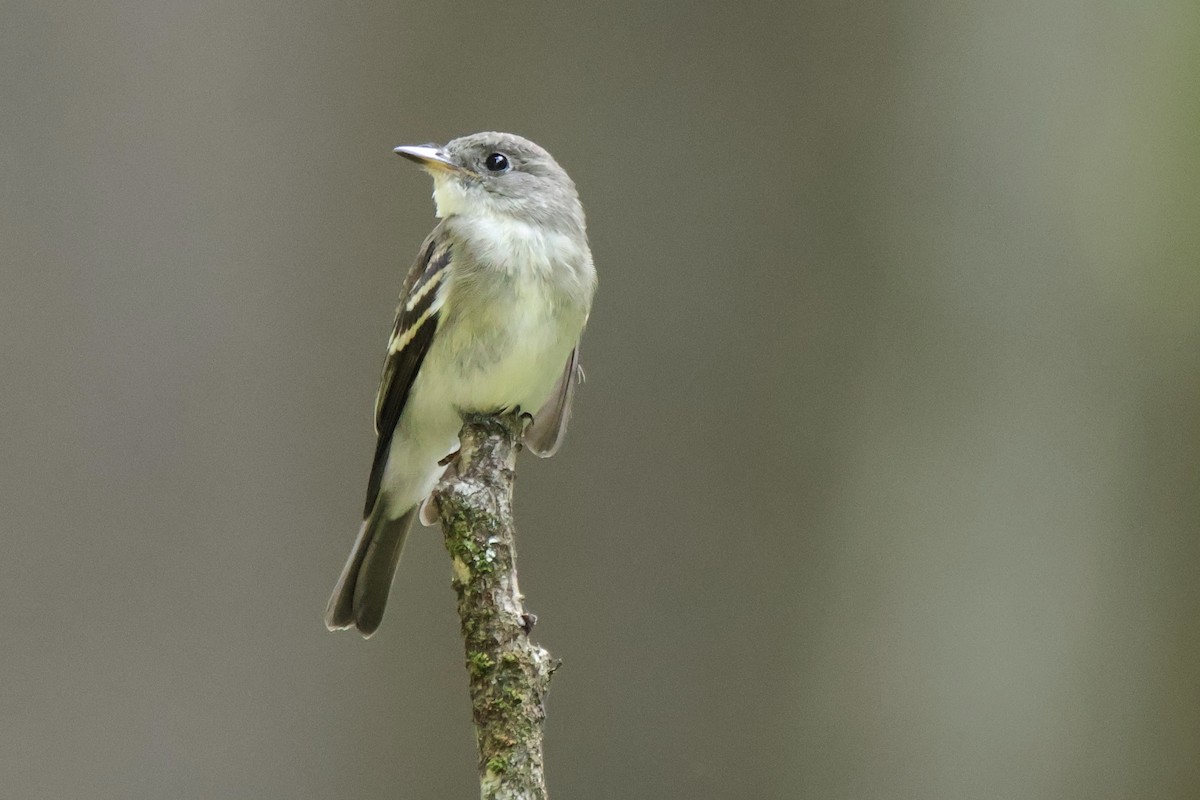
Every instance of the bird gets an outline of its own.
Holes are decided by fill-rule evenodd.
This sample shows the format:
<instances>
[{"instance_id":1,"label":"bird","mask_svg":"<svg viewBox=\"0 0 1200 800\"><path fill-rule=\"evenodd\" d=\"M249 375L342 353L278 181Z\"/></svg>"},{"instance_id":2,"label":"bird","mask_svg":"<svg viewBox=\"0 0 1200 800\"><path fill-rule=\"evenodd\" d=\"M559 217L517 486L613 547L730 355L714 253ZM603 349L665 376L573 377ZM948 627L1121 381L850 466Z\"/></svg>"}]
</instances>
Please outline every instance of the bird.
<instances>
[{"instance_id":1,"label":"bird","mask_svg":"<svg viewBox=\"0 0 1200 800\"><path fill-rule=\"evenodd\" d=\"M584 212L573 180L543 147L512 133L481 132L454 139L445 145L403 145L393 151L418 165L433 178L437 221L403 282L374 407L376 438L361 526L325 611L328 630L354 629L369 638L381 623L406 536L417 517L431 525L436 518L427 501L458 448L463 414L518 411L532 416L523 435L523 446L542 458L554 454L563 439L580 370L579 345L598 282L587 238Z\"/></svg>"}]
</instances>

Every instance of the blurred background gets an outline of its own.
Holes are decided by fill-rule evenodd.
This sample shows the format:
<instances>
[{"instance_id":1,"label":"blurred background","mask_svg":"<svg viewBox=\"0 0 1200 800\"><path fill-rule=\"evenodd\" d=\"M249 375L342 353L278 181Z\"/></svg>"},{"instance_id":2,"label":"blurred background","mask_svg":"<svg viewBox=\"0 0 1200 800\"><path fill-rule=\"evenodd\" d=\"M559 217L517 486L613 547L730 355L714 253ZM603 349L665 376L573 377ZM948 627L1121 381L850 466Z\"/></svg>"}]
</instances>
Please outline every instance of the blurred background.
<instances>
[{"instance_id":1,"label":"blurred background","mask_svg":"<svg viewBox=\"0 0 1200 800\"><path fill-rule=\"evenodd\" d=\"M5 798L474 798L475 748L448 560L436 530L411 537L384 627L371 641L324 631L321 612L355 534L373 445L371 408L399 284L433 218L429 180L390 149L485 129L514 130L547 146L578 182L602 281L582 353L588 375L565 448L554 460L522 459L517 488L522 587L539 621L535 637L565 662L549 693L548 780L559 798L1197 798L1200 788L1200 5L1180 2L770 2L689 4L142 2L9 3L0 26L0 602L0 774Z\"/></svg>"}]
</instances>

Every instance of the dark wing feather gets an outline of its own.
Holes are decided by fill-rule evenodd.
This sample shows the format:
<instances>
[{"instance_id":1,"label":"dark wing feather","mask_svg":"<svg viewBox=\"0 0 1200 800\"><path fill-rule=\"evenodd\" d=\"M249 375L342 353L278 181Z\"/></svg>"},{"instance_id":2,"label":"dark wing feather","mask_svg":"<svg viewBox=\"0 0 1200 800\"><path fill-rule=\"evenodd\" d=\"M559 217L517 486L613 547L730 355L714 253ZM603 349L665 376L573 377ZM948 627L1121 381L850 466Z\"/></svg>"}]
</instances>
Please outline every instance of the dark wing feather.
<instances>
[{"instance_id":1,"label":"dark wing feather","mask_svg":"<svg viewBox=\"0 0 1200 800\"><path fill-rule=\"evenodd\" d=\"M412 387L437 328L451 253L451 246L443 225L438 225L425 241L416 260L405 279L385 360L375 406L376 449L369 480L363 518L370 515L378 498L384 471L396 426L407 402Z\"/></svg>"},{"instance_id":2,"label":"dark wing feather","mask_svg":"<svg viewBox=\"0 0 1200 800\"><path fill-rule=\"evenodd\" d=\"M578 345L571 352L563 372L551 395L535 415L532 424L525 430L524 441L527 448L536 455L543 458L555 455L563 440L570 412L576 384L581 380L582 371L579 365Z\"/></svg>"}]
</instances>

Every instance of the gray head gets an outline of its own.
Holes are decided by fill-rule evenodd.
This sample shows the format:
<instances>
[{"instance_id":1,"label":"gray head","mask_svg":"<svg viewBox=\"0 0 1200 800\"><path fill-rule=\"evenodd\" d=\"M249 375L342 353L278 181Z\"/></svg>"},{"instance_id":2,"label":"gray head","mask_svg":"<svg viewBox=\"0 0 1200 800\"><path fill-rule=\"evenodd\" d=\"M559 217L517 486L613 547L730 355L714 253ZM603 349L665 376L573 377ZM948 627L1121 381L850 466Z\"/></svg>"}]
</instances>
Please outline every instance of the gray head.
<instances>
[{"instance_id":1,"label":"gray head","mask_svg":"<svg viewBox=\"0 0 1200 800\"><path fill-rule=\"evenodd\" d=\"M533 142L513 134L494 132L482 132L454 139L442 148L434 144L396 147L395 152L421 165L435 179L434 195L440 218L455 215L500 215L565 231L584 230L584 217L573 182L547 151Z\"/></svg>"}]
</instances>

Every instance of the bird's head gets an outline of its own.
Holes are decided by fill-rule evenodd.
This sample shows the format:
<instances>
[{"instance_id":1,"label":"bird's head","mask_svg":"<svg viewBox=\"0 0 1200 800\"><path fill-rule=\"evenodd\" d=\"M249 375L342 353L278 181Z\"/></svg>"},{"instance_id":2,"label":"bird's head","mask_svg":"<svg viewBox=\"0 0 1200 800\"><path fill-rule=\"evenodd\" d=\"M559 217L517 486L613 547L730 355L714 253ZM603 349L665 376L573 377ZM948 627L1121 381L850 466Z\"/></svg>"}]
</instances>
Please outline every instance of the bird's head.
<instances>
[{"instance_id":1,"label":"bird's head","mask_svg":"<svg viewBox=\"0 0 1200 800\"><path fill-rule=\"evenodd\" d=\"M454 139L444 146L432 144L398 146L394 152L422 166L434 179L434 194L438 217L489 215L503 216L559 230L583 229L583 214L573 181L548 152L533 142L513 134L493 132L482 132Z\"/></svg>"}]
</instances>

